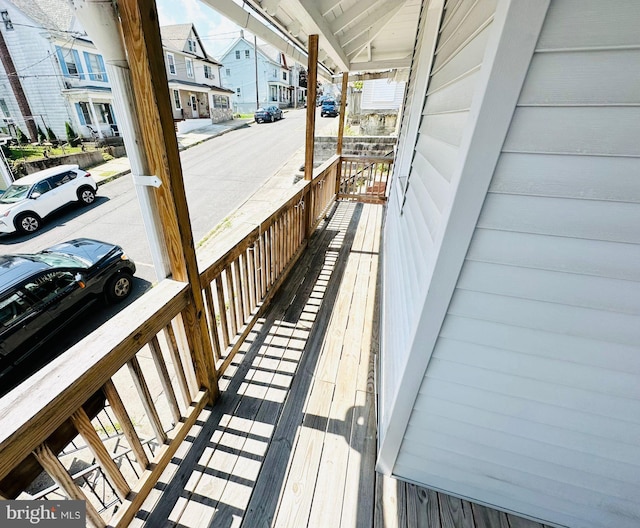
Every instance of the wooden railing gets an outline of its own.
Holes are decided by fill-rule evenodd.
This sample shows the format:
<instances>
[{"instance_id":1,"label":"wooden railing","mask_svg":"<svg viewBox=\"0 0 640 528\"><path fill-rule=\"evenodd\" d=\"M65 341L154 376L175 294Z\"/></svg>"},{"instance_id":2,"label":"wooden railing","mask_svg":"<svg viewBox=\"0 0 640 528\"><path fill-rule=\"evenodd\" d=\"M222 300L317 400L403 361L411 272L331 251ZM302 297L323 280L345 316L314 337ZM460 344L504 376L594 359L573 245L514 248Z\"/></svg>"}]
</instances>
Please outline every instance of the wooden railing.
<instances>
[{"instance_id":1,"label":"wooden railing","mask_svg":"<svg viewBox=\"0 0 640 528\"><path fill-rule=\"evenodd\" d=\"M164 280L93 333L0 400L0 499L17 497L44 469L66 497L87 501L87 523L96 526L127 527L157 482L209 399L210 394L196 386L193 360L188 347L182 316L192 296L186 283ZM200 276L218 376L222 374L306 246L309 235L324 218L335 199L339 158L335 157L314 171L314 177L236 244L204 269ZM114 500L97 502L86 486L78 485L64 450L72 442L80 446L74 453L72 460L78 461L80 448L88 454L86 466L96 465ZM130 471L116 461L124 449L134 470ZM108 415L113 431L106 432L100 413Z\"/></svg>"},{"instance_id":2,"label":"wooden railing","mask_svg":"<svg viewBox=\"0 0 640 528\"><path fill-rule=\"evenodd\" d=\"M385 157L374 157L342 156L340 171L340 184L337 190L338 199L345 200L353 200L376 203L384 203L386 199L387 186L390 180L393 159Z\"/></svg>"},{"instance_id":3,"label":"wooden railing","mask_svg":"<svg viewBox=\"0 0 640 528\"><path fill-rule=\"evenodd\" d=\"M305 247L308 236L322 220L335 199L336 178L339 158L334 157L314 171L314 179L290 198L272 214L247 234L243 239L220 258L206 267L201 274L201 283L207 308L207 317L218 374L223 374L255 323L263 314L273 296L286 277Z\"/></svg>"}]
</instances>

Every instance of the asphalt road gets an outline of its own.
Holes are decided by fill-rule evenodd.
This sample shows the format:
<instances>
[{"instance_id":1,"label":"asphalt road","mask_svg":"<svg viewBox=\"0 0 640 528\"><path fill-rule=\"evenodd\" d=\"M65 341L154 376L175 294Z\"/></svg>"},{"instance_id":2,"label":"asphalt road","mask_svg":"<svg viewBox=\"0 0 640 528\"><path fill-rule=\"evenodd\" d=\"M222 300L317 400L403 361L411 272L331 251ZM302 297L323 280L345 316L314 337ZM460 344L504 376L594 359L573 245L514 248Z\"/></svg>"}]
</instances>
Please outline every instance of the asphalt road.
<instances>
[{"instance_id":1,"label":"asphalt road","mask_svg":"<svg viewBox=\"0 0 640 528\"><path fill-rule=\"evenodd\" d=\"M181 152L182 168L193 233L195 242L200 240L250 196L300 148L304 145L306 110L300 109L287 112L284 119L274 123L256 124L227 133ZM47 218L42 229L34 235L27 236L13 235L0 236L0 253L32 253L66 240L83 237L99 239L121 245L137 266L133 295L123 304L128 304L144 293L155 280L151 257L135 190L130 176L125 176L100 186L95 204L89 207L71 206ZM45 363L68 348L100 325L122 308L122 304L86 310L72 325L73 329L48 344L40 360ZM317 117L318 129L337 129L337 119L321 119Z\"/></svg>"}]
</instances>

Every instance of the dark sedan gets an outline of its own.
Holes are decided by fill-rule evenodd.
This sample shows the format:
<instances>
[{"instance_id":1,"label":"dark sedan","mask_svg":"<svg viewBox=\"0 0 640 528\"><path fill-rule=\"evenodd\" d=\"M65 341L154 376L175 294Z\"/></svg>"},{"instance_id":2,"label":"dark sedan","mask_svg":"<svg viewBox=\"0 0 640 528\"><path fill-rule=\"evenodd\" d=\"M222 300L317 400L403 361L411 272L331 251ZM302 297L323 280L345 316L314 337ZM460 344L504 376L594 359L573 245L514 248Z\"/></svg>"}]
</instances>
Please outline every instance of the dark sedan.
<instances>
[{"instance_id":1,"label":"dark sedan","mask_svg":"<svg viewBox=\"0 0 640 528\"><path fill-rule=\"evenodd\" d=\"M0 377L4 376L15 367L23 362L44 343L69 325L75 316L101 299L114 302L126 299L132 290L135 266L119 246L90 239L77 239L56 245L36 254L17 254L0 256Z\"/></svg>"},{"instance_id":2,"label":"dark sedan","mask_svg":"<svg viewBox=\"0 0 640 528\"><path fill-rule=\"evenodd\" d=\"M282 110L277 106L273 105L259 108L254 114L254 118L256 123L269 122L273 122L276 120L282 119L283 115Z\"/></svg>"}]
</instances>

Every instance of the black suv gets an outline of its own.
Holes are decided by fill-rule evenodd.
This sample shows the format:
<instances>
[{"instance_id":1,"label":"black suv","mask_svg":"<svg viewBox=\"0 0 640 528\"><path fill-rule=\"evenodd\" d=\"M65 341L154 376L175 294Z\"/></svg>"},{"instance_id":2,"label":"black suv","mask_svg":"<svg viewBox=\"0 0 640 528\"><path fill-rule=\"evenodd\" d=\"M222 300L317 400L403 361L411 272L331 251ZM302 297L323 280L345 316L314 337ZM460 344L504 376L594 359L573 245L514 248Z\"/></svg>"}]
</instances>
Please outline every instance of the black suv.
<instances>
[{"instance_id":1,"label":"black suv","mask_svg":"<svg viewBox=\"0 0 640 528\"><path fill-rule=\"evenodd\" d=\"M111 302L122 300L128 296L132 289L135 264L127 257L119 246L90 239L77 239L56 245L36 254L17 254L0 256L0 378L4 376L15 367L26 360L41 345L68 325L74 316L102 297Z\"/></svg>"}]
</instances>

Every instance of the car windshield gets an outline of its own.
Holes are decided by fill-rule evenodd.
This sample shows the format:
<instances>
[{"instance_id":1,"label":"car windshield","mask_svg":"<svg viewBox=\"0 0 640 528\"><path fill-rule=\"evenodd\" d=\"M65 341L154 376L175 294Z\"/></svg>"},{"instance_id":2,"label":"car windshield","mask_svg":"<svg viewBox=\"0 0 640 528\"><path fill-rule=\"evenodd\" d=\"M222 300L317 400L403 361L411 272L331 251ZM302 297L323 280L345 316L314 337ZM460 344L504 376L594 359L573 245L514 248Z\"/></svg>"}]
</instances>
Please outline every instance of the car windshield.
<instances>
[{"instance_id":1,"label":"car windshield","mask_svg":"<svg viewBox=\"0 0 640 528\"><path fill-rule=\"evenodd\" d=\"M44 252L33 255L29 255L28 258L45 263L52 267L86 268L87 268L92 264L76 256L67 255L59 253L49 252Z\"/></svg>"},{"instance_id":2,"label":"car windshield","mask_svg":"<svg viewBox=\"0 0 640 528\"><path fill-rule=\"evenodd\" d=\"M8 187L5 192L1 195L0 199L0 203L14 203L19 201L25 199L31 186L29 185L15 185L15 184Z\"/></svg>"}]
</instances>

